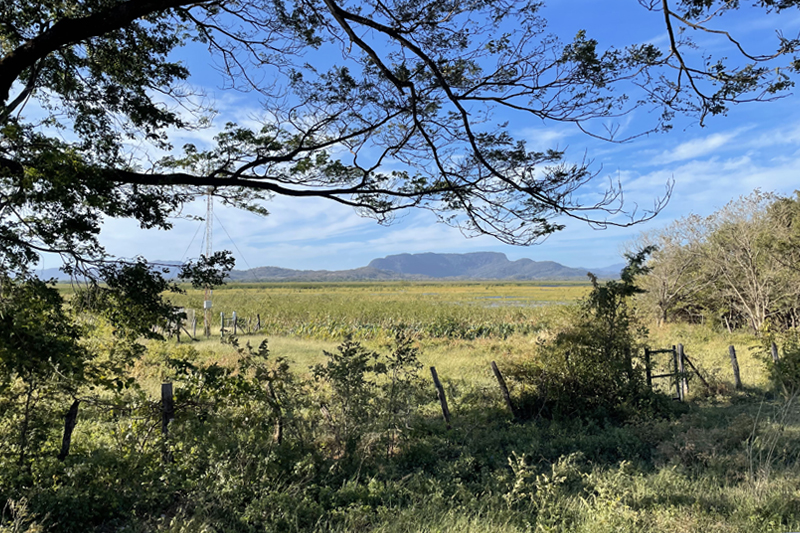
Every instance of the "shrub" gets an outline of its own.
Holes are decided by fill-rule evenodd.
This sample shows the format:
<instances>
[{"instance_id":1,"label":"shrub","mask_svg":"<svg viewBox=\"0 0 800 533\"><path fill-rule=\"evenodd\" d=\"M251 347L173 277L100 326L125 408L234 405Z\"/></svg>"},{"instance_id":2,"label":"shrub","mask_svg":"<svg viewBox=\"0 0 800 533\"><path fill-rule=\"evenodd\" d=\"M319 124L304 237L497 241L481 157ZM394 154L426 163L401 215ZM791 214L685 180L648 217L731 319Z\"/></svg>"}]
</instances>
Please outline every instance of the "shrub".
<instances>
[{"instance_id":1,"label":"shrub","mask_svg":"<svg viewBox=\"0 0 800 533\"><path fill-rule=\"evenodd\" d=\"M767 365L770 379L774 387L786 396L790 398L796 397L800 392L800 339L797 332L788 336L784 343L783 349L779 360L776 364L770 356L765 357L765 362Z\"/></svg>"},{"instance_id":2,"label":"shrub","mask_svg":"<svg viewBox=\"0 0 800 533\"><path fill-rule=\"evenodd\" d=\"M376 352L368 350L358 342L348 338L338 347L336 352L323 352L328 358L328 363L312 366L312 373L318 385L318 397L322 414L333 438L334 454L347 459L359 452L360 456L370 455L370 449L377 447L390 455L395 452L403 431L415 413L421 382L418 372L421 366L417 358L417 351L409 338L400 333L396 338L394 350L384 357Z\"/></svg>"},{"instance_id":3,"label":"shrub","mask_svg":"<svg viewBox=\"0 0 800 533\"><path fill-rule=\"evenodd\" d=\"M550 338L539 342L531 355L513 364L507 372L511 378L523 386L522 410L530 416L543 416L553 418L566 418L582 416L606 418L624 415L652 396L644 385L643 368L634 364L633 355L639 350L646 331L637 321L630 307L630 297L639 291L634 282L635 277L647 269L642 265L652 248L647 248L637 254L628 256L629 263L622 271L621 280L600 284L595 276L590 274L593 287L587 298L567 316L566 323Z\"/></svg>"}]
</instances>

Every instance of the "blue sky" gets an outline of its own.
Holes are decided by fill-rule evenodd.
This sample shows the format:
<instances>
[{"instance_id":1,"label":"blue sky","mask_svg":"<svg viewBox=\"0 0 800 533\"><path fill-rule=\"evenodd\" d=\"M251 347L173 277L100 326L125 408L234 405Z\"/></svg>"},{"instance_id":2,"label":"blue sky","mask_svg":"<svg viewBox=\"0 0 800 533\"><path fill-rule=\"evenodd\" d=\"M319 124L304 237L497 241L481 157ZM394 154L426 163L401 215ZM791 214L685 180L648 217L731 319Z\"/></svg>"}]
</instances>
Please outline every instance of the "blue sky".
<instances>
[{"instance_id":1,"label":"blue sky","mask_svg":"<svg viewBox=\"0 0 800 533\"><path fill-rule=\"evenodd\" d=\"M593 229L577 221L566 221L567 228L535 246L523 248L503 245L491 237L465 238L459 231L436 222L435 216L425 211L408 211L387 228L356 214L351 209L322 200L276 198L265 204L271 215L265 218L217 206L214 233L214 249L231 249L239 267L274 266L298 269L348 269L366 265L371 259L397 253L498 251L506 253L510 259L554 260L569 266L597 267L620 262L622 246L642 231L664 226L676 218L692 213L705 215L756 188L788 195L800 186L800 115L797 94L773 102L734 106L725 117L711 117L703 128L692 119L678 119L672 132L642 137L621 145L592 140L573 126L531 122L528 117L504 116L512 133L526 139L530 148L566 147L568 159L579 160L586 154L598 175L593 191L599 193L609 179L619 180L625 192L626 208L652 206L653 200L664 193L665 184L674 178L674 190L670 202L656 219L630 228ZM603 44L619 45L647 41L663 46L666 41L658 13L648 13L635 1L564 0L551 2L544 12L552 31L567 41L580 29L586 29ZM109 220L101 236L109 252L121 258L144 254L150 260L183 260L198 256L203 249L201 222L177 219L171 232L143 231L129 221ZM184 135L175 143L193 142L202 147L227 120L247 125L259 113L258 102L246 94L220 90L220 83L203 54L189 54L185 61L197 73L191 81L212 96L219 113L212 128ZM760 51L769 51L777 26L790 36L800 28L800 18L790 13L751 18L743 12L724 25ZM626 134L645 130L655 118L645 110L638 110L617 123ZM718 42L700 39L700 51L724 53ZM204 202L186 206L189 214L204 215ZM45 260L45 267L56 266Z\"/></svg>"}]
</instances>

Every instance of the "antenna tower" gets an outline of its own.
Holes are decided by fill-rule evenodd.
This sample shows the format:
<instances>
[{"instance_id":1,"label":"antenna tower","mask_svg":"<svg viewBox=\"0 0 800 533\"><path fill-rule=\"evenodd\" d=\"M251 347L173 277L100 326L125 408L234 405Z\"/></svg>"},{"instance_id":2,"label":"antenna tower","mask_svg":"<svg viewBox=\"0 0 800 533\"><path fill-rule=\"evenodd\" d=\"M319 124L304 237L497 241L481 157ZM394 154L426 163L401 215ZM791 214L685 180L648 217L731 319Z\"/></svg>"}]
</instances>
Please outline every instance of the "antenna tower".
<instances>
[{"instance_id":1,"label":"antenna tower","mask_svg":"<svg viewBox=\"0 0 800 533\"><path fill-rule=\"evenodd\" d=\"M213 187L208 187L207 192L206 234L206 251L205 255L207 259L211 257L213 248L212 244L213 228ZM212 304L212 290L210 286L206 286L205 290L204 303L203 307L204 311L204 332L206 337L210 337L211 332L210 315Z\"/></svg>"}]
</instances>

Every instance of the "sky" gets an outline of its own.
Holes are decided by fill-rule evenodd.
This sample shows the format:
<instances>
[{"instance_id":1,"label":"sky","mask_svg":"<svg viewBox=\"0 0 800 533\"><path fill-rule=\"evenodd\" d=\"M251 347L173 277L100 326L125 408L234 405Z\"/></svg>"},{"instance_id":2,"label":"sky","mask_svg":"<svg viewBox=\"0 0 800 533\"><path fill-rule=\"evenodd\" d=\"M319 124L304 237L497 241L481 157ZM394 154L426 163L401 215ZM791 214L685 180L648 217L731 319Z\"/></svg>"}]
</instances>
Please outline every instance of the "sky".
<instances>
[{"instance_id":1,"label":"sky","mask_svg":"<svg viewBox=\"0 0 800 533\"><path fill-rule=\"evenodd\" d=\"M567 149L567 158L575 161L587 156L597 176L593 189L598 193L610 180L619 181L624 189L626 209L651 207L670 181L675 183L669 203L654 220L626 228L594 229L581 222L565 220L566 228L533 247L509 247L490 237L466 238L457 230L437 222L435 215L425 211L407 211L389 226L380 226L372 219L359 217L353 210L321 199L274 198L265 205L271 215L263 217L215 205L213 248L232 250L239 269L267 266L309 270L337 270L363 267L372 259L398 253L461 253L487 251L503 252L511 259L553 260L571 267L599 267L622 262L622 249L640 233L668 225L672 220L691 214L706 215L756 188L788 195L800 186L800 108L797 93L773 102L737 105L724 117L710 117L702 128L695 119L679 119L671 132L641 137L620 145L591 139L575 127L507 116L510 132L527 140L530 147ZM663 45L666 39L658 14L648 13L636 1L554 0L543 10L552 31L566 40L583 28L604 44L623 45L639 41ZM205 251L203 222L177 218L171 231L140 230L129 220L107 220L100 238L112 255L125 258L143 255L152 260L188 260ZM229 121L245 124L259 113L257 100L245 94L225 91L203 54L188 54L186 60L195 73L192 83L212 96L219 111L212 129L182 135L176 142L208 143L216 128ZM761 51L768 51L775 37L774 28L782 27L787 36L800 29L800 18L789 12L754 18L739 14L723 25ZM653 116L643 109L619 121L622 133L642 131L652 124ZM719 53L717 41L701 39L698 50ZM205 215L204 201L187 206L184 214ZM50 259L43 261L42 268L55 266Z\"/></svg>"}]
</instances>

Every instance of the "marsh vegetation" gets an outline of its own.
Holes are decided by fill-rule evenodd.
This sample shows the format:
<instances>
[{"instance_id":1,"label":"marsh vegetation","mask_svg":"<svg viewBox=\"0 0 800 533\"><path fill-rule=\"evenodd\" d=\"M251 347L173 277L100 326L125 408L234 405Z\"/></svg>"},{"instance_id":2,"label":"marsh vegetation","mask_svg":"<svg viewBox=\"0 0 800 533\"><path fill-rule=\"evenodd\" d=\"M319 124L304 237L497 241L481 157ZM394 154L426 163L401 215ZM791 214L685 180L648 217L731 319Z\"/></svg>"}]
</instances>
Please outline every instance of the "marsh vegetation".
<instances>
[{"instance_id":1,"label":"marsh vegetation","mask_svg":"<svg viewBox=\"0 0 800 533\"><path fill-rule=\"evenodd\" d=\"M223 339L151 341L111 385L86 384L67 393L37 384L34 406L27 412L26 442L21 441L24 382L13 383L3 407L3 450L0 485L5 501L2 530L115 531L610 531L787 531L800 527L798 419L795 389L778 387L770 360L758 337L706 324L647 325L626 302L623 323L616 323L631 337L604 336L597 306L598 288L590 284L360 283L230 286L214 291L215 310L236 311L240 318L261 315L263 331ZM712 387L690 378L688 402L678 403L668 397L668 384L653 392L644 389L638 356L606 364L592 354L616 354L619 341L634 348L682 343ZM73 397L82 401L69 455L59 462L64 415ZM451 410L451 428L444 424L428 367L437 367ZM507 378L518 417L508 413L489 362L496 361ZM115 345L105 320L86 316L84 327L93 328L89 343ZM174 417L162 433L161 383L174 384ZM745 389L734 391L726 345L737 345ZM172 302L191 309L203 296L190 290ZM800 351L791 342L781 343L783 361L797 361ZM566 341L587 351L571 350L572 366L564 362Z\"/></svg>"}]
</instances>

